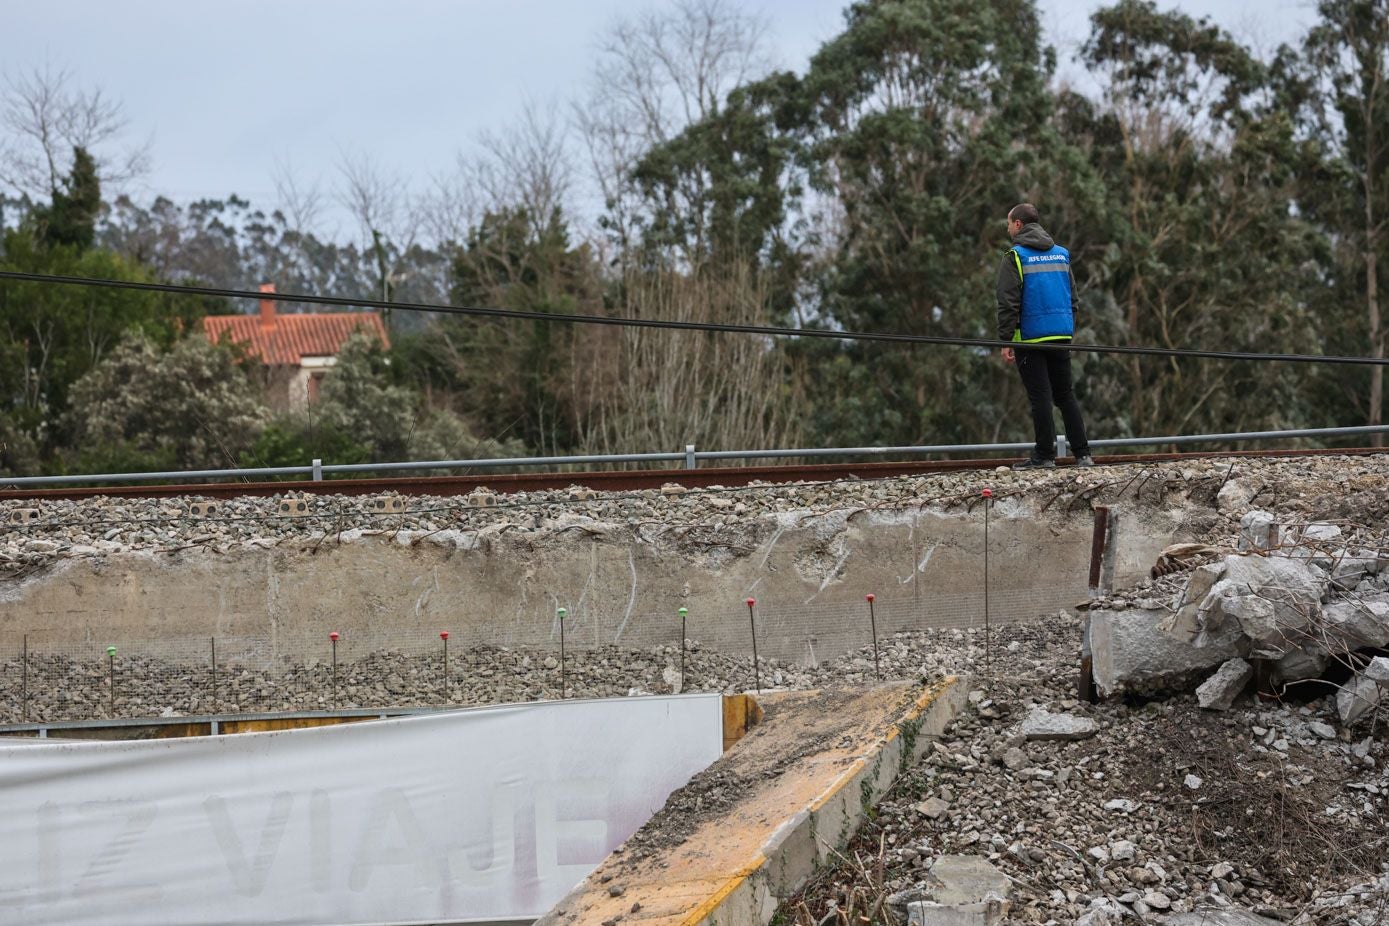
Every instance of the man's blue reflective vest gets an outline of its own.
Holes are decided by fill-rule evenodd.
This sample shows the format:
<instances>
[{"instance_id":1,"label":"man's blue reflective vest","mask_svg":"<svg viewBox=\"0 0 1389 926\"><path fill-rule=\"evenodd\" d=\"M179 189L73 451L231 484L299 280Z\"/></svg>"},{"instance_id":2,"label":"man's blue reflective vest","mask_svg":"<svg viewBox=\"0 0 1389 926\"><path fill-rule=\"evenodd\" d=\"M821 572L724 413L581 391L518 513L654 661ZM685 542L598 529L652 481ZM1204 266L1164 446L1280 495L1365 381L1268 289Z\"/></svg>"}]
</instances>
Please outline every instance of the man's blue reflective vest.
<instances>
[{"instance_id":1,"label":"man's blue reflective vest","mask_svg":"<svg viewBox=\"0 0 1389 926\"><path fill-rule=\"evenodd\" d=\"M1022 299L1019 329L1015 331L1013 340L1032 343L1070 339L1074 334L1074 326L1069 251L1058 245L1043 251L1015 244L1011 249L1018 268L1022 289Z\"/></svg>"}]
</instances>

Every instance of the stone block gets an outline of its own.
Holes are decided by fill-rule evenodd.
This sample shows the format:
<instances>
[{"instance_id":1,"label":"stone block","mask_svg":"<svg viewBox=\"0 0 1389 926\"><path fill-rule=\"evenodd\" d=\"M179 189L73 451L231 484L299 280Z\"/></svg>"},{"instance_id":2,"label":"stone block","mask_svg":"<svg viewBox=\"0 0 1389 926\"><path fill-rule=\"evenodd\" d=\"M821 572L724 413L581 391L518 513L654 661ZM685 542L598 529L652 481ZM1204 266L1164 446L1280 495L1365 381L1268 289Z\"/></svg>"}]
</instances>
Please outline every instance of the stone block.
<instances>
[{"instance_id":1,"label":"stone block","mask_svg":"<svg viewBox=\"0 0 1389 926\"><path fill-rule=\"evenodd\" d=\"M1254 671L1252 665L1240 658L1235 658L1227 661L1209 678L1198 687L1196 692L1199 704L1202 708L1221 711L1228 710L1252 677Z\"/></svg>"},{"instance_id":2,"label":"stone block","mask_svg":"<svg viewBox=\"0 0 1389 926\"><path fill-rule=\"evenodd\" d=\"M1363 677L1374 682L1383 688L1389 688L1389 658L1378 656L1373 658L1363 671Z\"/></svg>"},{"instance_id":3,"label":"stone block","mask_svg":"<svg viewBox=\"0 0 1389 926\"><path fill-rule=\"evenodd\" d=\"M218 501L196 501L189 504L189 515L195 517L213 517L220 516L222 512L222 503Z\"/></svg>"},{"instance_id":4,"label":"stone block","mask_svg":"<svg viewBox=\"0 0 1389 926\"><path fill-rule=\"evenodd\" d=\"M1255 509L1245 514L1240 520L1240 533L1236 547L1241 551L1267 551L1279 546L1279 528L1275 518L1270 512Z\"/></svg>"},{"instance_id":5,"label":"stone block","mask_svg":"<svg viewBox=\"0 0 1389 926\"><path fill-rule=\"evenodd\" d=\"M1278 682L1284 683L1320 677L1329 663L1329 654L1318 646L1308 645L1302 649L1294 650L1288 653L1274 663L1274 673Z\"/></svg>"},{"instance_id":6,"label":"stone block","mask_svg":"<svg viewBox=\"0 0 1389 926\"><path fill-rule=\"evenodd\" d=\"M1302 526L1300 533L1300 539L1309 542L1330 543L1339 539L1342 535L1342 530L1338 525L1322 522L1313 522Z\"/></svg>"},{"instance_id":7,"label":"stone block","mask_svg":"<svg viewBox=\"0 0 1389 926\"><path fill-rule=\"evenodd\" d=\"M571 501L591 501L597 499L599 493L586 487L575 486L570 489L568 494Z\"/></svg>"},{"instance_id":8,"label":"stone block","mask_svg":"<svg viewBox=\"0 0 1389 926\"><path fill-rule=\"evenodd\" d=\"M662 495L668 497L678 496L688 493L687 487L673 483L667 483L661 487L661 491Z\"/></svg>"},{"instance_id":9,"label":"stone block","mask_svg":"<svg viewBox=\"0 0 1389 926\"><path fill-rule=\"evenodd\" d=\"M1183 686L1201 676L1209 669L1242 654L1235 642L1223 642L1199 647L1190 642L1190 637L1164 629L1163 622L1168 612L1152 609L1132 609L1121 611L1098 610L1090 612L1089 637L1094 677L1099 694L1106 697L1124 691L1154 691Z\"/></svg>"},{"instance_id":10,"label":"stone block","mask_svg":"<svg viewBox=\"0 0 1389 926\"><path fill-rule=\"evenodd\" d=\"M1382 570L1383 562L1376 552L1363 549L1348 553L1333 562L1331 577L1331 587L1337 591L1346 592L1354 590L1366 577L1378 574Z\"/></svg>"},{"instance_id":11,"label":"stone block","mask_svg":"<svg viewBox=\"0 0 1389 926\"><path fill-rule=\"evenodd\" d=\"M993 926L1002 922L1008 907L1008 903L1000 898L994 898L970 904L942 904L930 901L917 901L907 904L908 926Z\"/></svg>"},{"instance_id":12,"label":"stone block","mask_svg":"<svg viewBox=\"0 0 1389 926\"><path fill-rule=\"evenodd\" d=\"M15 525L26 526L32 524L37 523L40 513L38 508L18 508L9 510L8 523Z\"/></svg>"},{"instance_id":13,"label":"stone block","mask_svg":"<svg viewBox=\"0 0 1389 926\"><path fill-rule=\"evenodd\" d=\"M1350 649L1389 646L1389 594L1380 594L1336 601L1324 607L1323 622L1329 642L1339 643Z\"/></svg>"},{"instance_id":14,"label":"stone block","mask_svg":"<svg viewBox=\"0 0 1389 926\"><path fill-rule=\"evenodd\" d=\"M981 903L992 895L1001 898L1008 898L1010 883L1008 877L986 859L979 856L947 855L939 858L933 863L929 871L932 894L937 903L951 905Z\"/></svg>"},{"instance_id":15,"label":"stone block","mask_svg":"<svg viewBox=\"0 0 1389 926\"><path fill-rule=\"evenodd\" d=\"M295 496L286 496L281 499L276 508L277 514L284 517L304 517L312 513L308 498Z\"/></svg>"},{"instance_id":16,"label":"stone block","mask_svg":"<svg viewBox=\"0 0 1389 926\"><path fill-rule=\"evenodd\" d=\"M1376 711L1382 699L1383 690L1375 679L1369 678L1363 673L1353 677L1343 684L1337 694L1336 701L1338 712L1343 725L1350 726Z\"/></svg>"},{"instance_id":17,"label":"stone block","mask_svg":"<svg viewBox=\"0 0 1389 926\"><path fill-rule=\"evenodd\" d=\"M1163 621L1163 629L1189 642L1196 647L1239 648L1247 643L1237 621L1227 619L1223 611L1213 613L1210 608L1211 593L1224 576L1226 564L1222 561L1205 565L1194 569L1173 604L1174 613Z\"/></svg>"},{"instance_id":18,"label":"stone block","mask_svg":"<svg viewBox=\"0 0 1389 926\"><path fill-rule=\"evenodd\" d=\"M1257 656L1277 659L1308 641L1307 629L1321 617L1321 599L1327 587L1327 577L1321 570L1300 559L1275 555L1271 556L1230 556L1225 559L1223 573L1197 608L1199 626L1206 633L1228 629L1232 620L1242 634L1254 641Z\"/></svg>"},{"instance_id":19,"label":"stone block","mask_svg":"<svg viewBox=\"0 0 1389 926\"><path fill-rule=\"evenodd\" d=\"M1018 732L1025 736L1030 740L1079 740L1094 736L1098 731L1098 725L1093 719L1062 713L1052 713L1040 708L1034 708L1020 724Z\"/></svg>"},{"instance_id":20,"label":"stone block","mask_svg":"<svg viewBox=\"0 0 1389 926\"><path fill-rule=\"evenodd\" d=\"M480 491L476 491L467 496L467 502L469 506L478 508L493 507L497 505L497 499L495 495L491 493Z\"/></svg>"},{"instance_id":21,"label":"stone block","mask_svg":"<svg viewBox=\"0 0 1389 926\"><path fill-rule=\"evenodd\" d=\"M405 510L405 501L401 496L386 495L374 497L370 503L370 509L372 513L379 514L400 513Z\"/></svg>"}]
</instances>

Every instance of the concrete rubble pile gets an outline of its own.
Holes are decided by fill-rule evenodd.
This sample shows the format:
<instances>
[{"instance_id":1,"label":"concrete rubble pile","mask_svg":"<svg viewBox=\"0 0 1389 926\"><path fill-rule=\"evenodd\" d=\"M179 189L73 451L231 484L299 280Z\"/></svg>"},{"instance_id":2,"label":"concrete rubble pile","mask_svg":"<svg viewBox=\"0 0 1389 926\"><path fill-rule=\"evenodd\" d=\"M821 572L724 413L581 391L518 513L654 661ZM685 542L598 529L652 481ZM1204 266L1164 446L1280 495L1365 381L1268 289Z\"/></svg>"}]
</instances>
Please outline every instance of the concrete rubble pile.
<instances>
[{"instance_id":1,"label":"concrete rubble pile","mask_svg":"<svg viewBox=\"0 0 1389 926\"><path fill-rule=\"evenodd\" d=\"M1389 922L1389 847L1383 839L1389 807L1389 746L1380 730L1337 729L1334 697L1325 696L1303 705L1239 698L1225 711L1205 710L1187 696L1136 703L1115 699L1089 704L1075 697L1073 640L1066 646L1064 630L1078 623L1059 615L1049 620L1051 634L1030 639L988 678L978 676L966 710L919 765L905 773L853 847L859 859L786 908L789 922L819 922L831 909L845 909L848 890L867 887L857 869L884 871L877 889L898 924L1074 924L1112 926L1129 923L1372 926ZM1007 889L993 889L1001 900L987 903L984 890L965 903L941 894L937 869L945 859L958 868L962 857L984 877L992 867ZM810 917L790 918L803 900Z\"/></svg>"},{"instance_id":2,"label":"concrete rubble pile","mask_svg":"<svg viewBox=\"0 0 1389 926\"><path fill-rule=\"evenodd\" d=\"M1357 545L1338 525L1318 522L1279 524L1272 513L1253 509L1242 517L1235 552L1194 568L1174 588L1172 575L1120 608L1102 607L1091 609L1089 633L1097 686L1103 695L1198 686L1200 705L1223 711L1259 672L1265 685L1281 688L1333 676L1339 687L1336 700L1341 723L1353 725L1373 715L1382 702L1389 703L1389 660L1374 652L1389 646L1389 551Z\"/></svg>"}]
</instances>

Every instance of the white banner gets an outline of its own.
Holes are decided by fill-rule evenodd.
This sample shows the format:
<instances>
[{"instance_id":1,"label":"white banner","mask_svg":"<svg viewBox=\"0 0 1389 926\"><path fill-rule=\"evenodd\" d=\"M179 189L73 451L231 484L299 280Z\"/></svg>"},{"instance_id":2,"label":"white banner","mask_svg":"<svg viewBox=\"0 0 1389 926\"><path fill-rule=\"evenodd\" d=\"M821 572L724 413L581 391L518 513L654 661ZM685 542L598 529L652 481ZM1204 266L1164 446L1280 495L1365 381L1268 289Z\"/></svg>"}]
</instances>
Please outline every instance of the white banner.
<instances>
[{"instance_id":1,"label":"white banner","mask_svg":"<svg viewBox=\"0 0 1389 926\"><path fill-rule=\"evenodd\" d=\"M225 924L341 924L485 922L535 918L546 911L662 806L668 794L719 757L722 745L722 699L714 694L512 705L294 731L152 741L0 746L0 924L138 926Z\"/></svg>"}]
</instances>

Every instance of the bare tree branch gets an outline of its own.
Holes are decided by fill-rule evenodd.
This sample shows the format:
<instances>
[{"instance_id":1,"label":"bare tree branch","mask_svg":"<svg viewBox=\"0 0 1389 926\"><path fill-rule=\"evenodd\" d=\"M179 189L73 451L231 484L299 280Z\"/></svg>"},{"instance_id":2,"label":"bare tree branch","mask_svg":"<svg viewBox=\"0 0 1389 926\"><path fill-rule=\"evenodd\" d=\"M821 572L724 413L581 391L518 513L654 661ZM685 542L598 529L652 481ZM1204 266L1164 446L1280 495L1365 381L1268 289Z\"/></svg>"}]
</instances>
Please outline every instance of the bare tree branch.
<instances>
[{"instance_id":1,"label":"bare tree branch","mask_svg":"<svg viewBox=\"0 0 1389 926\"><path fill-rule=\"evenodd\" d=\"M276 158L271 172L276 191L278 206L286 218L289 229L301 234L307 234L316 228L321 217L324 197L318 181L314 181L305 186L298 179L289 161Z\"/></svg>"},{"instance_id":2,"label":"bare tree branch","mask_svg":"<svg viewBox=\"0 0 1389 926\"><path fill-rule=\"evenodd\" d=\"M70 168L73 148L84 147L95 159L102 184L117 188L147 173L150 163L150 141L115 149L112 144L124 134L128 124L120 104L103 96L100 90L73 89L71 73L46 66L21 74L6 76L0 92L0 127L7 136L0 145L0 182L35 198L47 198Z\"/></svg>"},{"instance_id":3,"label":"bare tree branch","mask_svg":"<svg viewBox=\"0 0 1389 926\"><path fill-rule=\"evenodd\" d=\"M674 137L686 127L715 113L730 90L767 72L772 64L768 51L768 25L764 18L744 12L728 0L680 0L672 7L615 22L599 42L587 99L574 108L574 122L587 147L596 192L601 196L618 240L627 240L632 219L634 191L630 179L631 169L649 149Z\"/></svg>"}]
</instances>

